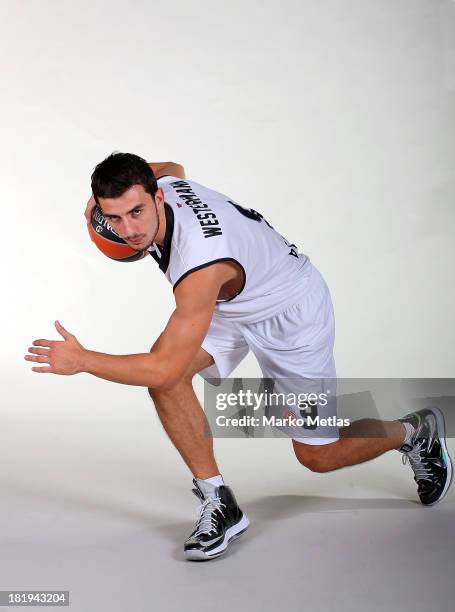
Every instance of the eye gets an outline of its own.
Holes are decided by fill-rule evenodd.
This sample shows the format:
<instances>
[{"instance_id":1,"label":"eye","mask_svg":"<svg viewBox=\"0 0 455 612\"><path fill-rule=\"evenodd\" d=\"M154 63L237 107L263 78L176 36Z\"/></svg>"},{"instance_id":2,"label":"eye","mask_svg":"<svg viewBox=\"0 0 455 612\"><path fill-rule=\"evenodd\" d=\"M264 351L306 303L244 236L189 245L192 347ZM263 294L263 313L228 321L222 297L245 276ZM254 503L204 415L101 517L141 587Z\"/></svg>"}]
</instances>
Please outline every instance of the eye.
<instances>
[{"instance_id":1,"label":"eye","mask_svg":"<svg viewBox=\"0 0 455 612\"><path fill-rule=\"evenodd\" d=\"M142 211L142 209L136 209L138 210L133 210L132 212L132 216L134 217L138 217Z\"/></svg>"}]
</instances>

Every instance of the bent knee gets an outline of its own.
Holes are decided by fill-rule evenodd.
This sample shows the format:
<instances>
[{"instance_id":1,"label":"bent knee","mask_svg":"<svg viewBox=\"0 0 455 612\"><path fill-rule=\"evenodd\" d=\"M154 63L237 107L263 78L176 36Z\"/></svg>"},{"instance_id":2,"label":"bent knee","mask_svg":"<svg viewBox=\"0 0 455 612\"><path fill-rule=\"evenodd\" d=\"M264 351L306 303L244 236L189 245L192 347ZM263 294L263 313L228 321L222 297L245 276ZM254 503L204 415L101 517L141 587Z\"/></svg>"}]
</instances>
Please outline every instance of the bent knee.
<instances>
[{"instance_id":1,"label":"bent knee","mask_svg":"<svg viewBox=\"0 0 455 612\"><path fill-rule=\"evenodd\" d=\"M331 471L332 468L330 466L327 462L318 458L305 458L297 457L299 463L307 468L311 471L317 473L323 473Z\"/></svg>"},{"instance_id":2,"label":"bent knee","mask_svg":"<svg viewBox=\"0 0 455 612\"><path fill-rule=\"evenodd\" d=\"M325 445L310 445L297 443L293 443L294 451L297 459L300 464L308 468L310 471L318 473L324 473L332 470L332 461L330 461L330 457L328 449L325 448Z\"/></svg>"}]
</instances>

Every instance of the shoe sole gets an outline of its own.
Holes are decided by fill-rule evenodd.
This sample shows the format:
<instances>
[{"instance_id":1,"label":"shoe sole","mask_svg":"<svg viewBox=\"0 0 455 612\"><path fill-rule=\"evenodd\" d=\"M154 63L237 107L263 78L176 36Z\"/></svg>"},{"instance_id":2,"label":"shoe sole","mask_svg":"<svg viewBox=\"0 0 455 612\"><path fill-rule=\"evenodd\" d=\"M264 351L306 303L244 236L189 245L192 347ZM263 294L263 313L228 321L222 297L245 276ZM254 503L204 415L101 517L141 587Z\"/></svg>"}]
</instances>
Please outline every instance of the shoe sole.
<instances>
[{"instance_id":1,"label":"shoe sole","mask_svg":"<svg viewBox=\"0 0 455 612\"><path fill-rule=\"evenodd\" d=\"M207 553L202 550L195 549L191 549L184 552L186 559L193 561L203 561L212 559L218 557L226 552L229 543L238 538L248 529L249 525L248 517L243 513L242 519L237 523L226 530L225 535L222 542L219 546Z\"/></svg>"},{"instance_id":2,"label":"shoe sole","mask_svg":"<svg viewBox=\"0 0 455 612\"><path fill-rule=\"evenodd\" d=\"M447 449L445 437L445 420L442 411L437 407L432 406L427 408L429 410L435 415L437 427L437 435L442 448L443 454L447 467L447 476L444 488L439 498L430 504L423 504L426 506L433 506L444 498L453 481L453 466L452 461Z\"/></svg>"}]
</instances>

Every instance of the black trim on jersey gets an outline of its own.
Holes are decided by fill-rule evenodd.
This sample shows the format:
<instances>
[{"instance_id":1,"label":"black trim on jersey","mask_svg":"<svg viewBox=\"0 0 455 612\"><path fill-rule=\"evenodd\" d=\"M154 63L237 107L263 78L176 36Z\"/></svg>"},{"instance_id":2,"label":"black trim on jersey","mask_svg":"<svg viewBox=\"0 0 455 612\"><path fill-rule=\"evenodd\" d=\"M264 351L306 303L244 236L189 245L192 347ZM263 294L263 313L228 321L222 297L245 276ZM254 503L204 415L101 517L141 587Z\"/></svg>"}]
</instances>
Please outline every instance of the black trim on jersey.
<instances>
[{"instance_id":1,"label":"black trim on jersey","mask_svg":"<svg viewBox=\"0 0 455 612\"><path fill-rule=\"evenodd\" d=\"M187 271L179 278L173 286L173 293L182 280L192 273L216 263L227 261L231 261L237 264L241 269L243 273L243 283L238 293L226 300L217 300L218 303L223 303L228 302L234 299L241 294L245 286L246 282L246 274L245 270L238 260L234 258L230 257L226 257L213 260L206 262Z\"/></svg>"},{"instance_id":2,"label":"black trim on jersey","mask_svg":"<svg viewBox=\"0 0 455 612\"><path fill-rule=\"evenodd\" d=\"M160 245L153 243L154 249L153 251L148 250L150 256L154 257L153 258L158 264L159 266L162 251L162 247ZM157 250L158 252L160 254L157 254Z\"/></svg>"},{"instance_id":3,"label":"black trim on jersey","mask_svg":"<svg viewBox=\"0 0 455 612\"><path fill-rule=\"evenodd\" d=\"M174 213L170 205L165 202L164 207L166 223L166 227L164 241L163 246L156 245L159 249L161 256L158 262L160 269L165 273L166 273L169 263L171 251L171 246L173 234L174 226Z\"/></svg>"}]
</instances>

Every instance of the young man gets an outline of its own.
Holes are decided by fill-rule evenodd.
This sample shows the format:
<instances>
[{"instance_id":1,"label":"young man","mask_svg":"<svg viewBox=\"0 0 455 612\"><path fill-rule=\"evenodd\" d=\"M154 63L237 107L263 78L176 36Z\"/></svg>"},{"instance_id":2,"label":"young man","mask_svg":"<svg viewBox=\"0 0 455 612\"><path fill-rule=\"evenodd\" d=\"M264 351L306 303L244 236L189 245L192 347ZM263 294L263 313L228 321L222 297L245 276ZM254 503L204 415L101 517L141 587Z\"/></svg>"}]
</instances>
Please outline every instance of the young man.
<instances>
[{"instance_id":1,"label":"young man","mask_svg":"<svg viewBox=\"0 0 455 612\"><path fill-rule=\"evenodd\" d=\"M334 319L330 294L324 279L306 256L284 238L257 212L243 207L227 197L185 178L183 168L176 164L150 164L133 154L113 153L96 167L92 176L93 196L87 205L86 216L89 223L92 207L98 204L110 225L128 244L138 251L148 249L173 286L176 307L163 331L148 354L110 355L87 350L57 320L56 327L63 341L35 340L25 359L43 364L32 368L36 372L68 375L84 372L115 382L147 387L166 431L193 475L194 491L201 501L197 525L184 546L185 557L194 560L211 559L225 552L229 542L247 530L249 520L239 507L231 490L224 482L214 456L212 438L207 436L205 415L192 387L192 379L197 372L205 378L227 378L251 348L265 377L285 386L288 379L303 378L320 382L336 377L333 355ZM339 432L337 426L293 429L292 442L294 452L299 462L313 471L325 472L369 460L396 448L409 459L422 503L431 506L446 494L452 479L452 465L446 449L443 414L436 408L427 408L393 421L359 420ZM359 437L356 432L374 431L378 423L387 435L382 437ZM317 411L325 417L335 416L334 401Z\"/></svg>"}]
</instances>

